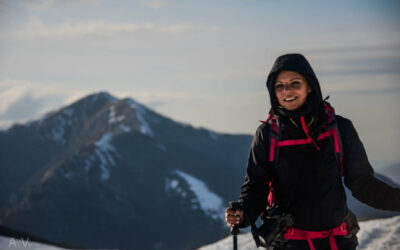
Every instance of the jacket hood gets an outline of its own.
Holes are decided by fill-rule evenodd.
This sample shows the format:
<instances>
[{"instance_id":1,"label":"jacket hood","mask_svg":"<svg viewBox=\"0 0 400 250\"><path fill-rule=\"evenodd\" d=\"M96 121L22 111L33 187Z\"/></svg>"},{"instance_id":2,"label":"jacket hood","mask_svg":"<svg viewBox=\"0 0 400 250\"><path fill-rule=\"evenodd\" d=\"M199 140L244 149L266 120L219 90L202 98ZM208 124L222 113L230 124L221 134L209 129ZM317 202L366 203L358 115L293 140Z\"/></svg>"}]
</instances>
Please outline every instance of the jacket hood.
<instances>
[{"instance_id":1,"label":"jacket hood","mask_svg":"<svg viewBox=\"0 0 400 250\"><path fill-rule=\"evenodd\" d=\"M266 84L269 92L271 104L272 109L276 111L279 106L279 104L275 95L274 87L276 78L278 74L282 71L294 71L299 73L303 75L312 89L312 92L308 95L307 100L308 101L312 100L316 107L320 107L323 103L321 90L319 82L311 66L307 60L303 55L299 54L285 54L277 58L268 76Z\"/></svg>"}]
</instances>

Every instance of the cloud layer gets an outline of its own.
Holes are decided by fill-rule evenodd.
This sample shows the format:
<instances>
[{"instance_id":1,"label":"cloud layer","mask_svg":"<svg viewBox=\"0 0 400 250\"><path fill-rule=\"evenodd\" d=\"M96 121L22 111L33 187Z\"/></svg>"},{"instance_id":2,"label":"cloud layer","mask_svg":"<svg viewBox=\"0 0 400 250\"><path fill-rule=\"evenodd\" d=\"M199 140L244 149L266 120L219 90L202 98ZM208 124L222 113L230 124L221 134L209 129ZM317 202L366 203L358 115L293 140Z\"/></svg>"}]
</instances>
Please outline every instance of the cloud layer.
<instances>
[{"instance_id":1,"label":"cloud layer","mask_svg":"<svg viewBox=\"0 0 400 250\"><path fill-rule=\"evenodd\" d=\"M37 18L31 18L29 21L21 25L16 31L10 30L2 35L4 37L15 37L21 39L33 39L37 38L56 39L60 39L69 37L90 36L113 36L126 33L141 33L145 32L177 35L186 33L211 32L213 33L222 31L218 26L210 26L198 24L186 23L170 24L172 25L162 24L158 24L150 22L143 23L127 22L112 22L104 20L72 21L65 21L57 25L48 24Z\"/></svg>"}]
</instances>

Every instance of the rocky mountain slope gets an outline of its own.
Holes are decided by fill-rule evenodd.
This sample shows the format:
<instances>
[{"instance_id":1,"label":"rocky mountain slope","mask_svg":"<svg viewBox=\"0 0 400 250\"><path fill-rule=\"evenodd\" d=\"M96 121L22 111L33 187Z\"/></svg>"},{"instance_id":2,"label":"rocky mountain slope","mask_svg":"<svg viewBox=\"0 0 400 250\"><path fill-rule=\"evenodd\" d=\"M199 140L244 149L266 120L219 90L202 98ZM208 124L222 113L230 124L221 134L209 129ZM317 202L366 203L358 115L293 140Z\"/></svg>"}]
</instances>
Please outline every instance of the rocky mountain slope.
<instances>
[{"instance_id":1,"label":"rocky mountain slope","mask_svg":"<svg viewBox=\"0 0 400 250\"><path fill-rule=\"evenodd\" d=\"M22 125L16 125L5 131L0 132L0 187L1 224L36 235L54 242L93 248L160 249L186 249L196 247L219 238L224 234L223 211L229 200L236 198L243 177L246 158L251 139L249 135L232 135L222 134L176 122L153 111L131 99L120 100L102 92L84 98L71 105L49 114L41 120Z\"/></svg>"}]
</instances>

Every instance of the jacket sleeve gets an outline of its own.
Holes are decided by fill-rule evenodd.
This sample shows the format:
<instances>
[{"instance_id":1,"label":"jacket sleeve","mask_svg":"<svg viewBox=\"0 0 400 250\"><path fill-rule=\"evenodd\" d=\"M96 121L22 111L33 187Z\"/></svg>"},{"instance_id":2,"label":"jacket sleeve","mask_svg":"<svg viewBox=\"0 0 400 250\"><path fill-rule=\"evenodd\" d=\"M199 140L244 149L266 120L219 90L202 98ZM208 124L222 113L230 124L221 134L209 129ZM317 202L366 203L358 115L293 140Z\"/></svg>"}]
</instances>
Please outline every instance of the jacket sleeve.
<instances>
[{"instance_id":1,"label":"jacket sleeve","mask_svg":"<svg viewBox=\"0 0 400 250\"><path fill-rule=\"evenodd\" d=\"M389 185L377 179L374 175L374 171L369 162L363 145L351 121L342 117L338 117L338 123L342 138L343 144L343 156L344 178L344 183L351 191L353 196L360 201L368 205L378 209L394 211L400 211L400 189L392 187Z\"/></svg>"},{"instance_id":2,"label":"jacket sleeve","mask_svg":"<svg viewBox=\"0 0 400 250\"><path fill-rule=\"evenodd\" d=\"M242 204L244 212L244 221L240 227L246 227L255 222L259 215L265 208L267 204L268 192L268 184L271 177L271 169L268 160L269 151L267 150L269 143L268 125L262 124L257 130L251 145L247 166L245 180L241 188L241 192L239 200Z\"/></svg>"}]
</instances>

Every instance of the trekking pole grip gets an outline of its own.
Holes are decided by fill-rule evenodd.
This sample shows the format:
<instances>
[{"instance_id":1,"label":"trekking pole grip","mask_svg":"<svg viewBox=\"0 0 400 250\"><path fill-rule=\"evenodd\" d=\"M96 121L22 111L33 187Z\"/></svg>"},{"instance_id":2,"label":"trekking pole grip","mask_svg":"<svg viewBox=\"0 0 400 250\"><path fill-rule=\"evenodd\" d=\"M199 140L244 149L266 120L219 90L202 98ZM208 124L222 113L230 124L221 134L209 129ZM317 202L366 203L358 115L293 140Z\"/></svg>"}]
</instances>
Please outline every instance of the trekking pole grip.
<instances>
[{"instance_id":1,"label":"trekking pole grip","mask_svg":"<svg viewBox=\"0 0 400 250\"><path fill-rule=\"evenodd\" d=\"M229 202L233 211L236 211L240 209L241 208L241 204L238 202L230 201L232 202ZM240 233L239 228L239 227L240 226L236 225L232 227L231 226L231 231L230 233L235 236L239 234Z\"/></svg>"}]
</instances>

